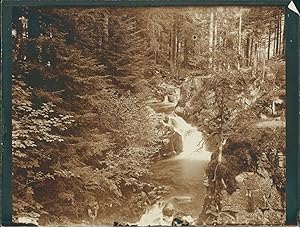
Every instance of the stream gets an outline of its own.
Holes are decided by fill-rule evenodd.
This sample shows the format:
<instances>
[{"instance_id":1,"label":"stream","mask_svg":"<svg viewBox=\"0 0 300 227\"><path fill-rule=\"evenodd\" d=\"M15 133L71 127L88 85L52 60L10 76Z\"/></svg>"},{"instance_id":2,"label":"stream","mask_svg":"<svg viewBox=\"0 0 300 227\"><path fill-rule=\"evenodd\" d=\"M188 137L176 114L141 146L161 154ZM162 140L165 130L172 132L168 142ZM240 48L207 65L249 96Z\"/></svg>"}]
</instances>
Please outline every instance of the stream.
<instances>
[{"instance_id":1,"label":"stream","mask_svg":"<svg viewBox=\"0 0 300 227\"><path fill-rule=\"evenodd\" d=\"M137 224L140 226L157 225L166 225L170 226L174 217L179 217L182 219L186 219L189 223L194 224L202 210L204 199L206 192L206 188L204 184L204 177L205 169L210 159L211 154L207 149L204 143L202 133L195 127L188 123L181 117L177 115L174 111L180 96L179 91L176 91L177 97L171 103L166 96L163 102L153 103L150 107L154 109L157 113L168 116L168 121L166 125L173 127L174 131L178 133L182 138L182 152L174 157L165 160L159 161L151 167L151 180L158 186L163 186L169 189L167 193L157 202L154 205L150 206L142 216ZM165 209L174 211L167 215L163 213Z\"/></svg>"}]
</instances>

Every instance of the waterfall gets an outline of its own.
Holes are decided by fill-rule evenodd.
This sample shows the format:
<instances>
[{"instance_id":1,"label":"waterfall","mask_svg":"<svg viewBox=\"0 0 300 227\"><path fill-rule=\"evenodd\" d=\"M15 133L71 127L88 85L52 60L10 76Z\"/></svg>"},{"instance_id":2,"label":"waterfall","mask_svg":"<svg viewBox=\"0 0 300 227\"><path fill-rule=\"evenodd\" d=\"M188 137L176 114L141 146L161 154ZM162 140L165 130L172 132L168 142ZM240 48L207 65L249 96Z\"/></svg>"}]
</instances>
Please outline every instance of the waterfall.
<instances>
[{"instance_id":1,"label":"waterfall","mask_svg":"<svg viewBox=\"0 0 300 227\"><path fill-rule=\"evenodd\" d=\"M150 225L163 226L171 226L173 217L168 218L164 216L162 211L164 207L164 204L161 202L157 202L157 203L153 205L150 209L146 211L146 213L142 215L142 216L137 224L139 226L146 226Z\"/></svg>"},{"instance_id":2,"label":"waterfall","mask_svg":"<svg viewBox=\"0 0 300 227\"><path fill-rule=\"evenodd\" d=\"M143 214L139 222L135 224L137 224L139 226L171 226L174 218L174 215L173 215L169 217L163 215L163 210L166 204L162 202L157 202L148 210L147 210L145 214ZM195 219L190 216L183 216L182 219L187 221L193 225L195 225Z\"/></svg>"},{"instance_id":3,"label":"waterfall","mask_svg":"<svg viewBox=\"0 0 300 227\"><path fill-rule=\"evenodd\" d=\"M169 100L167 94L164 98L163 104L164 103L169 103Z\"/></svg>"},{"instance_id":4,"label":"waterfall","mask_svg":"<svg viewBox=\"0 0 300 227\"><path fill-rule=\"evenodd\" d=\"M166 185L170 186L171 190L168 195L164 195L164 198L160 198L156 203L149 207L136 224L139 226L171 226L175 213L172 216L164 215L164 209L167 203L176 204L177 200L173 198L189 198L185 202L181 199L177 201L186 203L185 210L187 206L190 209L197 209L196 214L188 211L185 216L179 217L191 224L195 224L196 217L201 211L204 200L204 195L202 196L203 191L206 191L205 186L202 182L206 164L210 159L211 154L207 149L203 135L197 128L188 123L181 117L176 114L174 110L177 105L180 98L180 88L173 90L172 94L166 95L163 102L152 105L157 112L168 116L168 122L163 121L162 123L171 128L182 137L182 152L174 157L167 160L162 160L158 165L157 179L161 181L162 185Z\"/></svg>"},{"instance_id":5,"label":"waterfall","mask_svg":"<svg viewBox=\"0 0 300 227\"><path fill-rule=\"evenodd\" d=\"M168 124L172 126L173 126L175 132L182 136L183 148L182 153L175 157L177 159L183 159L198 160L209 161L211 153L207 150L205 143L205 140L201 132L195 127L194 127L186 122L183 118L174 113L171 115L169 115L169 120Z\"/></svg>"}]
</instances>

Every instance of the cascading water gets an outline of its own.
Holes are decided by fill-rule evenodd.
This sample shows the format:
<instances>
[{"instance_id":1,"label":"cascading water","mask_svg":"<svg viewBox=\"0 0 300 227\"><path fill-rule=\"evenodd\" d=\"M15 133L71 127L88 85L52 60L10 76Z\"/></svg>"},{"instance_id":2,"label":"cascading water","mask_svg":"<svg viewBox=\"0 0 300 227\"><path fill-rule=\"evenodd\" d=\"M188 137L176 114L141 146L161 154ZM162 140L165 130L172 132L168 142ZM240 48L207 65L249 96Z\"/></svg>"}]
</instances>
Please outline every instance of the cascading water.
<instances>
[{"instance_id":1,"label":"cascading water","mask_svg":"<svg viewBox=\"0 0 300 227\"><path fill-rule=\"evenodd\" d=\"M164 217L163 212L164 205L162 202L158 202L152 206L149 210L147 210L145 214L143 214L140 220L137 224L139 226L158 225L167 226L171 226L173 217L167 217L169 218Z\"/></svg>"},{"instance_id":2,"label":"cascading water","mask_svg":"<svg viewBox=\"0 0 300 227\"><path fill-rule=\"evenodd\" d=\"M207 149L205 145L205 141L201 132L195 127L194 127L186 122L183 118L173 113L173 114L169 116L169 120L168 124L172 126L173 126L175 132L182 136L182 140L183 146L182 153L175 157L177 159L185 159L198 160L209 161L210 159L211 154Z\"/></svg>"},{"instance_id":3,"label":"cascading water","mask_svg":"<svg viewBox=\"0 0 300 227\"><path fill-rule=\"evenodd\" d=\"M176 208L187 215L191 220L195 220L201 211L204 200L206 189L203 183L203 178L205 171L205 167L210 159L211 153L207 150L202 133L195 127L188 123L181 117L174 113L174 110L180 97L180 89L176 89L171 102L168 96L166 96L163 102L157 104L156 112L167 114L169 121L165 124L174 129L182 138L182 152L176 156L167 160L158 161L152 168L153 175L152 178L157 184L167 186L171 191L156 203L147 209L147 211L141 216L140 220L137 224L140 226L157 225L166 225L170 226L172 224L173 216L167 216L163 214L163 210L166 204L171 203L176 205L176 201L180 201L186 205L184 206L179 206ZM170 106L173 110L170 111Z\"/></svg>"},{"instance_id":4,"label":"cascading water","mask_svg":"<svg viewBox=\"0 0 300 227\"><path fill-rule=\"evenodd\" d=\"M163 104L164 103L169 103L169 100L167 94L164 98Z\"/></svg>"}]
</instances>

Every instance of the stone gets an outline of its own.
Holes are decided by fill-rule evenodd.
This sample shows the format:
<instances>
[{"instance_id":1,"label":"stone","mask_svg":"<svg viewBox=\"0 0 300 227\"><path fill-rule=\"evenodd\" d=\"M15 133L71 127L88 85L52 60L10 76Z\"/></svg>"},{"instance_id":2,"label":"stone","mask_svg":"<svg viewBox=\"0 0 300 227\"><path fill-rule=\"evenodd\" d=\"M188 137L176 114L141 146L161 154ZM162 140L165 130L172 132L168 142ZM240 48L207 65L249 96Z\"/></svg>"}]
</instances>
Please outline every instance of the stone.
<instances>
[{"instance_id":1,"label":"stone","mask_svg":"<svg viewBox=\"0 0 300 227\"><path fill-rule=\"evenodd\" d=\"M183 117L184 115L184 108L179 106L178 105L175 109L175 113L180 116Z\"/></svg>"},{"instance_id":2,"label":"stone","mask_svg":"<svg viewBox=\"0 0 300 227\"><path fill-rule=\"evenodd\" d=\"M191 216L183 216L182 219L188 223L190 224L188 225L195 225L196 223L195 224L196 220L196 219Z\"/></svg>"},{"instance_id":3,"label":"stone","mask_svg":"<svg viewBox=\"0 0 300 227\"><path fill-rule=\"evenodd\" d=\"M175 209L173 204L171 203L167 203L164 207L162 211L163 215L166 216L170 217L171 216L175 213Z\"/></svg>"},{"instance_id":4,"label":"stone","mask_svg":"<svg viewBox=\"0 0 300 227\"><path fill-rule=\"evenodd\" d=\"M239 175L235 177L235 178L238 183L241 183L246 179L242 176Z\"/></svg>"},{"instance_id":5,"label":"stone","mask_svg":"<svg viewBox=\"0 0 300 227\"><path fill-rule=\"evenodd\" d=\"M154 188L155 187L149 184L144 184L143 187L143 191L147 193L151 192Z\"/></svg>"},{"instance_id":6,"label":"stone","mask_svg":"<svg viewBox=\"0 0 300 227\"><path fill-rule=\"evenodd\" d=\"M172 198L172 201L174 201L174 203L179 204L188 203L192 202L192 197L190 196L176 196Z\"/></svg>"},{"instance_id":7,"label":"stone","mask_svg":"<svg viewBox=\"0 0 300 227\"><path fill-rule=\"evenodd\" d=\"M169 136L170 137L163 140L162 147L160 153L161 156L166 157L174 156L174 154L178 154L178 153L182 152L183 146L182 136L177 133L178 132L174 132Z\"/></svg>"},{"instance_id":8,"label":"stone","mask_svg":"<svg viewBox=\"0 0 300 227\"><path fill-rule=\"evenodd\" d=\"M32 224L38 226L38 218L30 217L19 217L18 219L18 223L25 224Z\"/></svg>"},{"instance_id":9,"label":"stone","mask_svg":"<svg viewBox=\"0 0 300 227\"><path fill-rule=\"evenodd\" d=\"M173 95L168 95L168 98L169 102L175 103L176 99L177 98Z\"/></svg>"},{"instance_id":10,"label":"stone","mask_svg":"<svg viewBox=\"0 0 300 227\"><path fill-rule=\"evenodd\" d=\"M175 131L171 137L171 141L173 148L173 152L174 150L177 154L178 153L182 152L183 148L183 145L182 136L180 135L176 132Z\"/></svg>"},{"instance_id":11,"label":"stone","mask_svg":"<svg viewBox=\"0 0 300 227\"><path fill-rule=\"evenodd\" d=\"M250 176L254 174L253 172L244 172L240 174L235 177L235 178L238 183L242 183Z\"/></svg>"},{"instance_id":12,"label":"stone","mask_svg":"<svg viewBox=\"0 0 300 227\"><path fill-rule=\"evenodd\" d=\"M236 177L239 189L230 194L223 190L221 200L221 212L229 213L228 212L234 213L235 220L231 220L231 218L224 216L220 217L217 223L221 224L225 222L225 221L229 224L237 223L242 224L281 224L281 221L284 220L283 216L285 212L281 200L281 195L273 183L271 177L266 175L263 177L256 173L250 172L244 172Z\"/></svg>"}]
</instances>

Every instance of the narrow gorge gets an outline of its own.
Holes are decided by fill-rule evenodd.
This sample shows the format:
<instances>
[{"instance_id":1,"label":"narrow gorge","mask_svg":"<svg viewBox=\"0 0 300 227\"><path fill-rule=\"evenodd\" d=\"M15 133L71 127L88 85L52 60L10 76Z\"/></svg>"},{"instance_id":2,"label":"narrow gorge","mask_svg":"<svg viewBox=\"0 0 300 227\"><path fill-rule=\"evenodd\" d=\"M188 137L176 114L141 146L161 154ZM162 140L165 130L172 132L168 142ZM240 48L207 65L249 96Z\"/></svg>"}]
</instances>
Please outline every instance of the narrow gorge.
<instances>
[{"instance_id":1,"label":"narrow gorge","mask_svg":"<svg viewBox=\"0 0 300 227\"><path fill-rule=\"evenodd\" d=\"M140 226L157 225L171 225L174 218L179 217L187 220L191 224L195 224L197 219L203 207L204 199L206 192L206 187L204 184L205 170L210 159L211 154L208 150L205 144L205 140L202 134L196 127L189 124L181 117L175 113L175 109L180 98L180 89L176 88L173 93L176 95L166 96L162 102L152 102L150 106L153 108L160 117L162 123L171 130L181 136L175 138L179 141L172 141L170 142L180 144L179 149L173 151L175 155L170 158L164 159L154 164L151 168L151 175L148 179L158 187L165 187L167 191L156 203L148 208L137 224ZM171 98L172 102L169 101Z\"/></svg>"}]
</instances>

